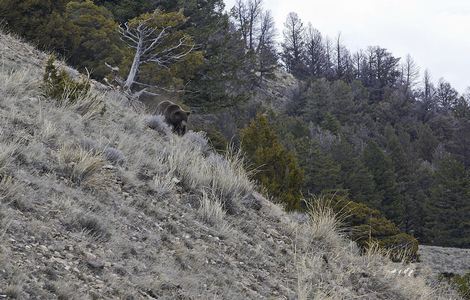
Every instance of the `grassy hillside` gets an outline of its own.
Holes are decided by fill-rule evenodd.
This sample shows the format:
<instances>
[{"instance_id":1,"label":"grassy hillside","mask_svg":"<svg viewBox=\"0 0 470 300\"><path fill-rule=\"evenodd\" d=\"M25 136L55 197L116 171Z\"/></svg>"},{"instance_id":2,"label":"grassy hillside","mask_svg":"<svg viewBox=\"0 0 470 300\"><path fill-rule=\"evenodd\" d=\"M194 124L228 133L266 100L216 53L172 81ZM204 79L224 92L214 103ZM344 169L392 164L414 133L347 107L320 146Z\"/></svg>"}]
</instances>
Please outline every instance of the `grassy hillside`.
<instances>
[{"instance_id":1,"label":"grassy hillside","mask_svg":"<svg viewBox=\"0 0 470 300\"><path fill-rule=\"evenodd\" d=\"M92 95L84 95L71 106L43 96L42 79L47 56L9 35L0 35L0 297L23 299L345 299L458 299L449 290L427 279L425 271L411 273L415 266L393 263L376 247L361 256L356 245L343 236L344 230L332 210L322 205L313 207L310 218L289 214L259 195L244 168L242 158L235 153L217 154L213 153L203 132L191 132L182 137L174 136L160 121L130 107L125 98L96 84ZM96 105L85 105L95 100L105 102L106 110L95 111Z\"/></svg>"}]
</instances>

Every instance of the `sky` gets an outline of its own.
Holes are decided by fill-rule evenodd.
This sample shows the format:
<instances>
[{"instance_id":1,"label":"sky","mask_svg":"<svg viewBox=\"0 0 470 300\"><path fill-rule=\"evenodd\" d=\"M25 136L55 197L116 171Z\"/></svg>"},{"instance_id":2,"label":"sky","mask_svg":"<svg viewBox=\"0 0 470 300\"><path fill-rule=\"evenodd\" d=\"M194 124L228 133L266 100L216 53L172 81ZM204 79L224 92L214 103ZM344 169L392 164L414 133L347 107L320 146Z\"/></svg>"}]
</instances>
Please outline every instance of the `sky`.
<instances>
[{"instance_id":1,"label":"sky","mask_svg":"<svg viewBox=\"0 0 470 300\"><path fill-rule=\"evenodd\" d=\"M344 44L352 51L366 48L370 46L381 46L392 52L394 56L404 58L409 53L420 68L422 74L426 68L430 71L433 81L437 82L442 77L449 81L462 94L470 85L470 0L295 0L263 0L264 8L271 10L276 21L277 29L280 39L287 14L292 11L297 12L305 25L310 23L325 35L334 38L340 33ZM228 9L234 6L235 0L224 0Z\"/></svg>"}]
</instances>

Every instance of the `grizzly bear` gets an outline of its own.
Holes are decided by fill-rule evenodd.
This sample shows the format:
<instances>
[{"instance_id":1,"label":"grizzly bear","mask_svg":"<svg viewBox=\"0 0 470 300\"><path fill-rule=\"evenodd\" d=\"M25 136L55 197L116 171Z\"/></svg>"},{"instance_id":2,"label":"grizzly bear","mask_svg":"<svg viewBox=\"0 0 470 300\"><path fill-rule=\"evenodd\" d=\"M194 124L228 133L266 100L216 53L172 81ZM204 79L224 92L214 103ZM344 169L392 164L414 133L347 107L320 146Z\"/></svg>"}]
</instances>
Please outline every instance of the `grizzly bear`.
<instances>
[{"instance_id":1,"label":"grizzly bear","mask_svg":"<svg viewBox=\"0 0 470 300\"><path fill-rule=\"evenodd\" d=\"M161 101L157 107L154 114L158 114L162 115L165 119L166 123L170 125L175 133L182 136L186 133L187 129L187 125L188 119L190 112L184 110L178 105L170 101Z\"/></svg>"}]
</instances>

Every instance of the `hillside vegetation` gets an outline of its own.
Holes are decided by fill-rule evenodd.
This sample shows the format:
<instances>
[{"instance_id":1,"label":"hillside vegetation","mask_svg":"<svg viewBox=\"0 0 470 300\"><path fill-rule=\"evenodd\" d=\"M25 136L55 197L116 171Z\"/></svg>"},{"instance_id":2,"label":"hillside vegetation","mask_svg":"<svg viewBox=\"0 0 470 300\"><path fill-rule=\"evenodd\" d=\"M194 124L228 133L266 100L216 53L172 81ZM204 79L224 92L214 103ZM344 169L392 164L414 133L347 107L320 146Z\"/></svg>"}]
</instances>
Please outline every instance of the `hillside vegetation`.
<instances>
[{"instance_id":1,"label":"hillside vegetation","mask_svg":"<svg viewBox=\"0 0 470 300\"><path fill-rule=\"evenodd\" d=\"M254 191L258 189L245 170L242 156L234 151L218 154L213 151L203 132L190 132L182 137L174 135L158 117L150 116L130 105L126 97L95 82L91 82L91 90L77 95L76 90L65 88L63 94L51 98L43 80L48 56L7 34L0 35L0 296L15 299L254 299L274 298L279 299L459 299L450 290L427 278L425 270L416 271L413 265L391 262L385 251L373 246L362 256L356 244L345 237L346 228L325 199L317 198L310 207L308 217L294 213L289 214ZM56 67L67 72L74 81L79 80L77 73L63 64L56 63Z\"/></svg>"},{"instance_id":2,"label":"hillside vegetation","mask_svg":"<svg viewBox=\"0 0 470 300\"><path fill-rule=\"evenodd\" d=\"M237 145L241 142L250 164L259 171L254 178L278 202L292 210L303 211L303 195L342 194L354 201L379 211L402 231L414 236L421 244L466 248L470 247L470 201L470 92L459 93L445 78L432 78L430 71L418 67L411 56L398 57L389 50L377 45L353 52L342 41L341 35L334 38L327 37L293 12L288 13L285 24L275 24L273 16L263 6L263 0L239 0L233 8L225 9L223 0L166 0L36 1L2 0L0 4L0 23L8 30L12 31L46 51L52 51L82 73L90 72L92 78L108 85L119 86L128 97L141 100L152 108L163 98L182 103L195 112L191 117L193 128L207 131L207 137L219 151L230 141ZM259 128L260 123L270 140L257 141L263 136L249 132L253 128ZM284 177L272 175L289 167ZM259 113L267 120L258 120ZM282 33L282 42L276 37Z\"/></svg>"}]
</instances>

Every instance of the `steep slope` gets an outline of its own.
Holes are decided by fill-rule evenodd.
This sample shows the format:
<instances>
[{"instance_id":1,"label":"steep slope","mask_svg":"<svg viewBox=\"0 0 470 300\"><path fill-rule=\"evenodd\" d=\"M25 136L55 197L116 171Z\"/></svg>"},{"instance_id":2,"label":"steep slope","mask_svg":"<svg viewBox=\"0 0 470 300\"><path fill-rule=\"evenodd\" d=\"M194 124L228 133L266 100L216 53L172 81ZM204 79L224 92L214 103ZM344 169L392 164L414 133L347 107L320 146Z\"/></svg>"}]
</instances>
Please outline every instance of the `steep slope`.
<instances>
[{"instance_id":1,"label":"steep slope","mask_svg":"<svg viewBox=\"0 0 470 300\"><path fill-rule=\"evenodd\" d=\"M311 220L301 222L255 192L255 187L242 167L241 158L235 153L222 156L212 152L203 133L190 132L183 137L174 136L157 117L150 117L134 111L120 94L96 86L95 95L80 99L76 105L63 105L42 95L41 82L46 55L8 35L0 34L0 189L0 297L27 299L342 299L449 299L454 297L451 293L419 276L411 275L411 266L393 264L374 250L362 257L354 244L343 237L329 209L316 210ZM106 102L106 112L102 115L88 107L85 112L80 103L100 98ZM396 271L408 268L406 274Z\"/></svg>"}]
</instances>

